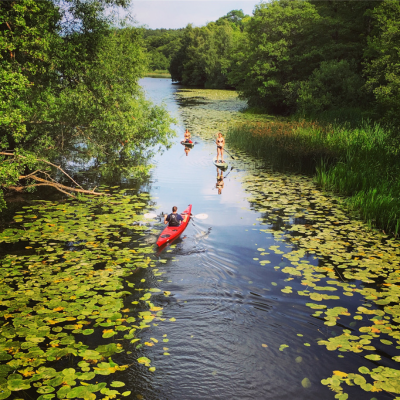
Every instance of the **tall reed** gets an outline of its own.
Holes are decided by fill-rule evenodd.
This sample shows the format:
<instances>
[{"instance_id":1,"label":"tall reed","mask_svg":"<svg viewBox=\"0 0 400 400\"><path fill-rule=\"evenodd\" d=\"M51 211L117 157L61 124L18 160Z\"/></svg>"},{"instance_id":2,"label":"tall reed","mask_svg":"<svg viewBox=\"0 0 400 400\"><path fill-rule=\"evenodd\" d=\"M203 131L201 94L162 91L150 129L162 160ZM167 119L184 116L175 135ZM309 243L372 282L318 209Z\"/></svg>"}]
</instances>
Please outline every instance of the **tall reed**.
<instances>
[{"instance_id":1,"label":"tall reed","mask_svg":"<svg viewBox=\"0 0 400 400\"><path fill-rule=\"evenodd\" d=\"M355 129L349 124L324 124L308 121L296 121L253 123L242 124L231 127L226 136L230 144L264 158L275 167L314 173L316 182L322 187L348 196L345 203L371 225L396 235L400 234L400 166L398 141L392 131L368 120Z\"/></svg>"}]
</instances>

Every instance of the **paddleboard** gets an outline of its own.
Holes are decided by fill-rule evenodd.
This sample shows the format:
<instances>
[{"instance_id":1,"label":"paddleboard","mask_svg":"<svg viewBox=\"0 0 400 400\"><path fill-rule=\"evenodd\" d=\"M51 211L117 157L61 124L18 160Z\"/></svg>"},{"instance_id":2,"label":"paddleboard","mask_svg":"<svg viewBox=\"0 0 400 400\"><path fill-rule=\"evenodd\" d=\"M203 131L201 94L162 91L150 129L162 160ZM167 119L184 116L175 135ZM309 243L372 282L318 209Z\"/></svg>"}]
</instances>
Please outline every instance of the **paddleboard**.
<instances>
[{"instance_id":1,"label":"paddleboard","mask_svg":"<svg viewBox=\"0 0 400 400\"><path fill-rule=\"evenodd\" d=\"M187 147L193 148L192 147L194 146L194 142L190 141L191 142L181 141L181 144Z\"/></svg>"},{"instance_id":2,"label":"paddleboard","mask_svg":"<svg viewBox=\"0 0 400 400\"><path fill-rule=\"evenodd\" d=\"M213 159L214 165L215 165L219 168L223 170L227 169L228 167L228 163L224 161L224 162L220 163L222 162L217 162L217 158L216 157Z\"/></svg>"},{"instance_id":3,"label":"paddleboard","mask_svg":"<svg viewBox=\"0 0 400 400\"><path fill-rule=\"evenodd\" d=\"M173 227L168 226L163 230L157 241L157 244L159 247L166 243L171 241L180 235L185 229L188 224L190 217L192 206L193 205L189 205L181 214L183 218L183 219L182 223L178 226L171 226Z\"/></svg>"}]
</instances>

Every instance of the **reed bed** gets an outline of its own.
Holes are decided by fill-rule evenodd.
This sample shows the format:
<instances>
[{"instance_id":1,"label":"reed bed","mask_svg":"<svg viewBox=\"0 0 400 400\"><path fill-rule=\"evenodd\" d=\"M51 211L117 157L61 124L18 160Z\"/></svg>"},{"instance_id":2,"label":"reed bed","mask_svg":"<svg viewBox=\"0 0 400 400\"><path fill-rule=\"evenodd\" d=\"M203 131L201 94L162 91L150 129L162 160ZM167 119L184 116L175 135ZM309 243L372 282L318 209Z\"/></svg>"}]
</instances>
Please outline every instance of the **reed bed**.
<instances>
[{"instance_id":1,"label":"reed bed","mask_svg":"<svg viewBox=\"0 0 400 400\"><path fill-rule=\"evenodd\" d=\"M349 124L324 124L302 120L303 121L280 121L240 124L231 127L227 133L227 141L235 146L265 159L275 168L314 174L316 182L322 187L347 196L344 201L347 206L370 224L396 236L400 233L400 162L398 140L391 130L366 120L358 128L351 128Z\"/></svg>"}]
</instances>

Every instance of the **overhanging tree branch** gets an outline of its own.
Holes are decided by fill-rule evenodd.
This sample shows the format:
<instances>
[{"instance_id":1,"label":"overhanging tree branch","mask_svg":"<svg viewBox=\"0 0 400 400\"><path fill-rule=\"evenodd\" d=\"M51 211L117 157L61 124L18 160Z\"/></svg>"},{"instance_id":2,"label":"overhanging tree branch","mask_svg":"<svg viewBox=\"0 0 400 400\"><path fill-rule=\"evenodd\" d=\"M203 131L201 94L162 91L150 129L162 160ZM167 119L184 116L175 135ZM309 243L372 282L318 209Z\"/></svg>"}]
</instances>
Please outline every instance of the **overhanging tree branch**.
<instances>
[{"instance_id":1,"label":"overhanging tree branch","mask_svg":"<svg viewBox=\"0 0 400 400\"><path fill-rule=\"evenodd\" d=\"M11 185L7 186L7 189L18 191L23 191L24 189L41 186L50 186L55 188L61 192L71 197L76 197L70 192L99 196L110 195L108 194L99 192L95 192L95 190L85 190L60 167L46 160L40 159L36 159L36 161L45 163L54 167L60 171L66 176L75 184L80 188L75 188L64 185L55 181L49 174L44 171L40 170L36 170L33 172L26 175L20 175L17 180L33 180L39 183L17 186L13 186ZM0 155L3 155L13 157L16 159L27 159L28 157L21 155L17 155L13 153L7 152L0 152ZM49 178L47 179L41 178L38 174L42 174Z\"/></svg>"},{"instance_id":2,"label":"overhanging tree branch","mask_svg":"<svg viewBox=\"0 0 400 400\"><path fill-rule=\"evenodd\" d=\"M37 161L45 163L52 166L56 168L69 178L72 182L82 189L83 189L77 182L64 171L61 167L54 164L46 160L42 159L37 159ZM23 159L26 159L27 157L20 155L15 155L14 153L0 152L0 155L12 156Z\"/></svg>"}]
</instances>

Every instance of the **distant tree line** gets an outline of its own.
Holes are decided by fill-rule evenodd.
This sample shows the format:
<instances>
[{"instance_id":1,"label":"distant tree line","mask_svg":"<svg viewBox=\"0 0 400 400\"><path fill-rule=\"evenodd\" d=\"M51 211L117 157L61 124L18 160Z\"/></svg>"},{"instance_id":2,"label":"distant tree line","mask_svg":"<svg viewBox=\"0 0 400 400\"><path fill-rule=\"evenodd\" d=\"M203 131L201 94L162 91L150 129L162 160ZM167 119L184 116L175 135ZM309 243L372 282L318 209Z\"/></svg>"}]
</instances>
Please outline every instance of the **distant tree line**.
<instances>
[{"instance_id":1,"label":"distant tree line","mask_svg":"<svg viewBox=\"0 0 400 400\"><path fill-rule=\"evenodd\" d=\"M148 68L150 71L161 70L168 70L171 62L172 58L180 48L180 42L184 29L161 29L144 29L143 32L144 45L147 51L148 61Z\"/></svg>"},{"instance_id":2,"label":"distant tree line","mask_svg":"<svg viewBox=\"0 0 400 400\"><path fill-rule=\"evenodd\" d=\"M286 115L295 113L314 114L336 109L359 109L368 110L369 114L393 122L400 122L400 3L396 0L360 1L275 0L257 5L253 16L247 16L240 10L234 10L223 17L202 27L194 27L189 24L184 30L159 32L155 36L148 35L145 40L153 46L150 52L153 66L158 58L163 61L156 65L165 67L170 59L169 68L173 80L183 84L210 88L231 88L237 90L250 106L278 114ZM158 39L163 44L154 46Z\"/></svg>"}]
</instances>

